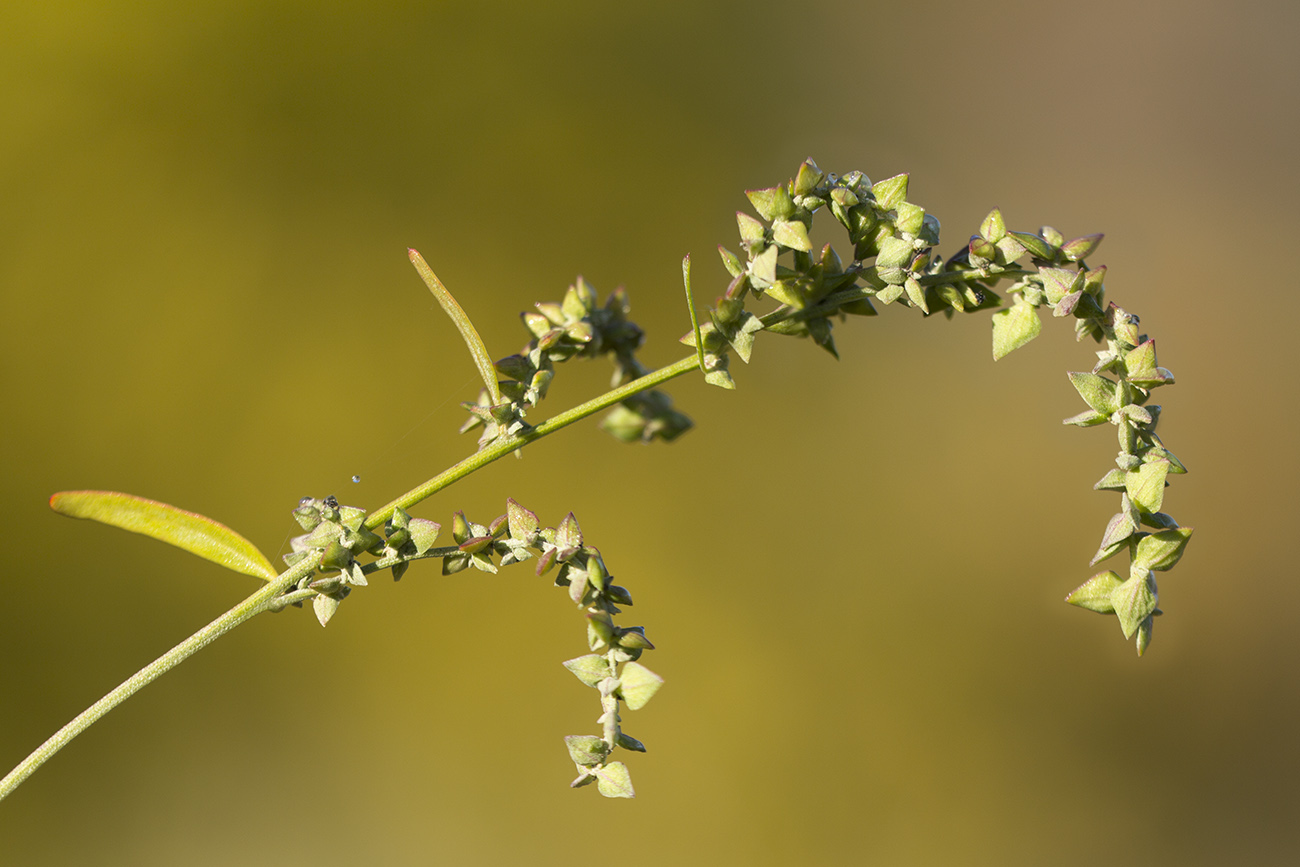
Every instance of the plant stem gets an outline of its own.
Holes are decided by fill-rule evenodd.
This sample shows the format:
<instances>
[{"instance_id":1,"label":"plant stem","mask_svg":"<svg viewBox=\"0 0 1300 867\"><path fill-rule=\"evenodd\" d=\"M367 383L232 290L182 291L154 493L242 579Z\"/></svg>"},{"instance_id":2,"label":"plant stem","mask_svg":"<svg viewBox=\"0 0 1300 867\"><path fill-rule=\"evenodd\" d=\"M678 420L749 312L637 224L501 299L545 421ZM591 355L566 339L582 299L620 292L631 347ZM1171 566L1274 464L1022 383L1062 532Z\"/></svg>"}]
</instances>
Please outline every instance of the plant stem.
<instances>
[{"instance_id":1,"label":"plant stem","mask_svg":"<svg viewBox=\"0 0 1300 867\"><path fill-rule=\"evenodd\" d=\"M878 289L854 286L830 293L816 303L801 309L788 306L782 306L760 317L765 328L789 320L805 320L824 316L842 306L855 301L875 298ZM982 274L978 270L945 272L922 276L916 279L921 286L955 285L960 283L997 278L1012 278L1027 275L1029 271L1010 269L994 274Z\"/></svg>"},{"instance_id":2,"label":"plant stem","mask_svg":"<svg viewBox=\"0 0 1300 867\"><path fill-rule=\"evenodd\" d=\"M48 739L0 781L0 801L6 797L47 760L103 716L149 683L222 635L267 609L269 604L284 591L313 570L319 562L319 556L305 558L259 590L139 671L76 717Z\"/></svg>"},{"instance_id":3,"label":"plant stem","mask_svg":"<svg viewBox=\"0 0 1300 867\"><path fill-rule=\"evenodd\" d=\"M127 698L222 635L260 613L312 596L303 590L292 599L281 598L285 591L315 568L318 559L306 558L135 674L64 726L10 772L0 783L0 801L6 797L50 757ZM481 468L544 437L638 393L702 367L702 351L697 344L697 352L551 418L512 437L502 438L366 516L365 526L373 530L386 522L397 508L407 509ZM833 293L806 311L784 307L763 317L764 326L785 320L819 314L822 310L875 294L870 289L854 288ZM980 278L975 271L957 274L928 275L920 280L926 285ZM374 571L385 567L373 563Z\"/></svg>"},{"instance_id":4,"label":"plant stem","mask_svg":"<svg viewBox=\"0 0 1300 867\"><path fill-rule=\"evenodd\" d=\"M283 608L284 604L311 597L314 593L295 594L296 598L284 600L281 595L315 568L320 559L308 556L222 615L136 673L76 717L48 739L0 781L0 800L4 799L46 761L107 713L151 682L224 634L264 611ZM533 442L640 392L654 387L698 368L700 364L698 355L692 355L551 418L535 427L483 449L368 516L366 526L373 529L383 524L398 507L406 508L423 500L469 474Z\"/></svg>"},{"instance_id":5,"label":"plant stem","mask_svg":"<svg viewBox=\"0 0 1300 867\"><path fill-rule=\"evenodd\" d=\"M367 528L373 530L385 523L397 508L407 509L481 468L552 433L617 403L637 393L654 387L698 368L700 364L699 355L691 355L665 367L661 368L547 420L515 436L497 441L368 515L365 522Z\"/></svg>"}]
</instances>

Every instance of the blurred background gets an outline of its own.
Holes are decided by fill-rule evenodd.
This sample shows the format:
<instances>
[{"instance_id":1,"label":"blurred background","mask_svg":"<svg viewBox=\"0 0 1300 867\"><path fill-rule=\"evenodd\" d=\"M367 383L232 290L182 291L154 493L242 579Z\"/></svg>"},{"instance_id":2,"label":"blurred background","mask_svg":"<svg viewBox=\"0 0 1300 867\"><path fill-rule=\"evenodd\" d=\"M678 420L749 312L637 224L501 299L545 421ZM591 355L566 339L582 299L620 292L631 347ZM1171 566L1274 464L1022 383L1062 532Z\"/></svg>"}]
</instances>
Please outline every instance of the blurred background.
<instances>
[{"instance_id":1,"label":"blurred background","mask_svg":"<svg viewBox=\"0 0 1300 867\"><path fill-rule=\"evenodd\" d=\"M354 594L324 631L307 609L257 618L153 685L77 740L0 806L4 861L15 864L556 864L616 856L620 864L1295 864L1300 857L1299 629L1292 550L1296 343L1285 310L1295 211L1299 8L1293 2L887 3L325 3L257 2L7 4L0 19L0 283L5 313L2 514L15 545L0 581L0 765L7 769L105 691L252 591L258 583L144 538L52 514L48 495L75 487L123 490L201 512L237 528L276 559L296 526L288 513L305 494L374 508L469 453L474 440L455 433L477 378L463 346L406 259L417 247L471 315L497 358L525 343L517 314L583 275L602 293L626 285L654 367L685 355L679 259L692 252L701 305L726 288L715 245L734 246L744 189L783 183L809 155L829 172L912 173L911 198L939 217L952 253L994 205L1021 231L1051 223L1070 237L1103 231L1108 296L1139 315L1179 384L1160 393L1164 440L1192 471L1170 487L1165 509L1198 531L1180 567L1165 576L1152 649L1139 660L1115 622L1061 603L1081 581L1117 498L1089 488L1113 464L1114 434L1059 424L1084 407L1063 375L1094 363L1066 323L1048 319L1041 339L994 366L987 313L947 321L896 308L837 327L840 363L808 342L766 338L729 394L687 377L667 389L698 427L672 446L624 447L587 422L490 468L414 510L445 524L457 508L486 523L514 496L553 525L570 509L636 601L623 622L644 624L658 648L645 660L668 684L624 725L650 752L628 758L639 798L620 802L565 787L574 774L561 737L596 732L597 699L558 664L585 651L583 624L563 593L522 567L474 580L442 579L433 565ZM604 363L562 367L542 417L597 394L610 375Z\"/></svg>"}]
</instances>

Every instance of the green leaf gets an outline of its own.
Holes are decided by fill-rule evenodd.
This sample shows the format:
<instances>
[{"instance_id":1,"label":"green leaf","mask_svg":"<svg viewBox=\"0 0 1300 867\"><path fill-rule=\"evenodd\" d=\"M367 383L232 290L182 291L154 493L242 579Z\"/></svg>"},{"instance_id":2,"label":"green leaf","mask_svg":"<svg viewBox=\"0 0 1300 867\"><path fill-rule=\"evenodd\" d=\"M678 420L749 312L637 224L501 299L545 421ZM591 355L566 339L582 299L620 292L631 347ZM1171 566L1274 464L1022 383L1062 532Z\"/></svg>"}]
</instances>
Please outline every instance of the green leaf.
<instances>
[{"instance_id":1,"label":"green leaf","mask_svg":"<svg viewBox=\"0 0 1300 867\"><path fill-rule=\"evenodd\" d=\"M1128 379L1132 384L1145 389L1150 389L1164 385L1175 384L1175 377L1167 368L1159 368L1136 371L1128 375Z\"/></svg>"},{"instance_id":2,"label":"green leaf","mask_svg":"<svg viewBox=\"0 0 1300 867\"><path fill-rule=\"evenodd\" d=\"M1051 246L1043 239L1035 234L1019 232L1009 232L1011 236L1036 258L1044 260L1049 260L1053 258L1054 252Z\"/></svg>"},{"instance_id":3,"label":"green leaf","mask_svg":"<svg viewBox=\"0 0 1300 867\"><path fill-rule=\"evenodd\" d=\"M645 745L637 739L630 736L625 733L620 731L617 737L617 746L630 751L634 751L643 753L647 752Z\"/></svg>"},{"instance_id":4,"label":"green leaf","mask_svg":"<svg viewBox=\"0 0 1300 867\"><path fill-rule=\"evenodd\" d=\"M1041 333L1041 322L1035 309L1029 304L1017 301L1013 306L994 314L992 318L993 326L993 356L995 361L1000 359L1031 341Z\"/></svg>"},{"instance_id":5,"label":"green leaf","mask_svg":"<svg viewBox=\"0 0 1300 867\"><path fill-rule=\"evenodd\" d=\"M897 230L913 236L919 236L923 227L926 214L923 208L914 204L906 202L901 202L896 206L897 216L895 223Z\"/></svg>"},{"instance_id":6,"label":"green leaf","mask_svg":"<svg viewBox=\"0 0 1300 867\"><path fill-rule=\"evenodd\" d=\"M1180 559L1193 532L1193 528L1183 527L1165 530L1146 536L1139 541L1133 565L1133 569L1164 571L1171 569Z\"/></svg>"},{"instance_id":7,"label":"green leaf","mask_svg":"<svg viewBox=\"0 0 1300 867\"><path fill-rule=\"evenodd\" d=\"M779 280L766 287L765 293L782 304L786 304L797 309L803 309L807 303L796 280ZM776 247L768 248L774 251Z\"/></svg>"},{"instance_id":8,"label":"green leaf","mask_svg":"<svg viewBox=\"0 0 1300 867\"><path fill-rule=\"evenodd\" d=\"M714 386L726 389L734 389L735 385L734 381L726 369L714 369L705 373L704 378L705 382Z\"/></svg>"},{"instance_id":9,"label":"green leaf","mask_svg":"<svg viewBox=\"0 0 1300 867\"><path fill-rule=\"evenodd\" d=\"M795 195L805 196L812 193L825 176L823 172L819 169L814 161L810 158L801 164L793 185Z\"/></svg>"},{"instance_id":10,"label":"green leaf","mask_svg":"<svg viewBox=\"0 0 1300 867\"><path fill-rule=\"evenodd\" d=\"M738 326L732 328L722 332L731 346L744 363L748 363L751 357L754 340L754 335L764 327L760 318L747 311L742 311Z\"/></svg>"},{"instance_id":11,"label":"green leaf","mask_svg":"<svg viewBox=\"0 0 1300 867\"><path fill-rule=\"evenodd\" d=\"M583 537L577 520L573 513L569 512L557 529L556 540L557 547L564 549L572 548L574 549L581 548L583 544Z\"/></svg>"},{"instance_id":12,"label":"green leaf","mask_svg":"<svg viewBox=\"0 0 1300 867\"><path fill-rule=\"evenodd\" d=\"M794 214L795 206L792 198L784 186L780 186L772 188L747 191L746 194L752 204L764 220L785 219Z\"/></svg>"},{"instance_id":13,"label":"green leaf","mask_svg":"<svg viewBox=\"0 0 1300 867\"><path fill-rule=\"evenodd\" d=\"M1089 373L1070 372L1068 377L1080 395L1091 408L1099 412L1109 415L1118 410L1118 402L1116 396L1116 383L1104 377Z\"/></svg>"},{"instance_id":14,"label":"green leaf","mask_svg":"<svg viewBox=\"0 0 1300 867\"><path fill-rule=\"evenodd\" d=\"M1025 247L1014 238L1008 234L1000 239L996 244L996 248L1001 254L1000 263L1011 263L1023 256L1025 252Z\"/></svg>"},{"instance_id":15,"label":"green leaf","mask_svg":"<svg viewBox=\"0 0 1300 867\"><path fill-rule=\"evenodd\" d=\"M468 348L486 388L491 396L493 405L503 403L493 362L485 347L481 337L464 311L417 251L408 248L408 256L426 285L457 328Z\"/></svg>"},{"instance_id":16,"label":"green leaf","mask_svg":"<svg viewBox=\"0 0 1300 867\"><path fill-rule=\"evenodd\" d=\"M609 663L604 656L597 654L590 654L565 661L563 665L584 684L594 688L603 680L611 675Z\"/></svg>"},{"instance_id":17,"label":"green leaf","mask_svg":"<svg viewBox=\"0 0 1300 867\"><path fill-rule=\"evenodd\" d=\"M1083 274L1066 269L1054 268L1040 268L1039 273L1043 281L1043 290L1050 304L1055 305L1068 295L1081 290L1083 285Z\"/></svg>"},{"instance_id":18,"label":"green leaf","mask_svg":"<svg viewBox=\"0 0 1300 867\"><path fill-rule=\"evenodd\" d=\"M268 580L274 579L278 573L259 549L244 537L224 525L202 515L180 509L171 505L123 493L91 490L87 491L67 491L54 494L50 500L51 509L70 517L92 520L144 535L170 544L235 571Z\"/></svg>"},{"instance_id":19,"label":"green leaf","mask_svg":"<svg viewBox=\"0 0 1300 867\"><path fill-rule=\"evenodd\" d=\"M1153 615L1148 615L1139 625L1136 643L1137 654L1141 657L1149 646L1151 641L1154 619Z\"/></svg>"},{"instance_id":20,"label":"green leaf","mask_svg":"<svg viewBox=\"0 0 1300 867\"><path fill-rule=\"evenodd\" d=\"M568 736L564 739L571 758L578 766L593 766L601 764L611 751L611 746L598 736L583 735L581 736Z\"/></svg>"},{"instance_id":21,"label":"green leaf","mask_svg":"<svg viewBox=\"0 0 1300 867\"><path fill-rule=\"evenodd\" d=\"M774 243L786 248L807 252L812 250L812 244L808 234L807 226L803 222L797 221L788 221L779 219L772 222Z\"/></svg>"},{"instance_id":22,"label":"green leaf","mask_svg":"<svg viewBox=\"0 0 1300 867\"><path fill-rule=\"evenodd\" d=\"M1099 233L1074 239L1062 246L1061 251L1065 258L1070 261L1078 261L1086 258L1094 252L1105 235Z\"/></svg>"},{"instance_id":23,"label":"green leaf","mask_svg":"<svg viewBox=\"0 0 1300 867\"><path fill-rule=\"evenodd\" d=\"M905 200L908 187L909 175L901 174L876 183L872 187L872 192L880 207L887 210L895 208L899 203Z\"/></svg>"},{"instance_id":24,"label":"green leaf","mask_svg":"<svg viewBox=\"0 0 1300 867\"><path fill-rule=\"evenodd\" d=\"M1126 489L1130 500L1144 512L1152 514L1161 511L1166 477L1172 464L1167 460L1158 460L1153 462L1144 464L1136 471L1128 473L1126 477Z\"/></svg>"},{"instance_id":25,"label":"green leaf","mask_svg":"<svg viewBox=\"0 0 1300 867\"><path fill-rule=\"evenodd\" d=\"M1158 601L1154 579L1150 572L1131 577L1112 591L1110 600L1119 619L1125 638L1132 638L1141 623L1155 611Z\"/></svg>"},{"instance_id":26,"label":"green leaf","mask_svg":"<svg viewBox=\"0 0 1300 867\"><path fill-rule=\"evenodd\" d=\"M1122 490L1126 490L1126 475L1124 471L1117 468L1111 470L1094 485L1094 490L1110 490L1115 491Z\"/></svg>"},{"instance_id":27,"label":"green leaf","mask_svg":"<svg viewBox=\"0 0 1300 867\"><path fill-rule=\"evenodd\" d=\"M737 211L736 215L739 233L742 243L746 248L764 241L766 229L764 223L745 213Z\"/></svg>"},{"instance_id":28,"label":"green leaf","mask_svg":"<svg viewBox=\"0 0 1300 867\"><path fill-rule=\"evenodd\" d=\"M507 516L510 535L512 539L529 543L533 542L537 537L539 530L540 524L536 514L525 508L511 498L507 500Z\"/></svg>"},{"instance_id":29,"label":"green leaf","mask_svg":"<svg viewBox=\"0 0 1300 867\"><path fill-rule=\"evenodd\" d=\"M979 233L983 238L991 243L996 244L1007 234L1005 223L999 209L994 208L985 218L980 227Z\"/></svg>"},{"instance_id":30,"label":"green leaf","mask_svg":"<svg viewBox=\"0 0 1300 867\"><path fill-rule=\"evenodd\" d=\"M876 267L881 268L895 268L902 267L910 263L914 254L914 249L911 242L901 238L891 237L884 240L880 246L880 251L876 259Z\"/></svg>"},{"instance_id":31,"label":"green leaf","mask_svg":"<svg viewBox=\"0 0 1300 867\"><path fill-rule=\"evenodd\" d=\"M329 621L337 611L340 604L340 600L333 596L318 594L313 598L313 608L318 620L323 628Z\"/></svg>"},{"instance_id":32,"label":"green leaf","mask_svg":"<svg viewBox=\"0 0 1300 867\"><path fill-rule=\"evenodd\" d=\"M752 285L760 289L766 289L776 282L776 265L779 254L779 248L774 245L768 247L761 253L753 257L749 263L749 274Z\"/></svg>"},{"instance_id":33,"label":"green leaf","mask_svg":"<svg viewBox=\"0 0 1300 867\"><path fill-rule=\"evenodd\" d=\"M876 292L876 298L885 304L890 304L899 299L902 295L904 290L902 284L890 284Z\"/></svg>"},{"instance_id":34,"label":"green leaf","mask_svg":"<svg viewBox=\"0 0 1300 867\"><path fill-rule=\"evenodd\" d=\"M625 765L620 762L613 762L601 768L594 769L593 773L597 780L597 788L601 795L610 798L632 798L636 796L630 780L630 775Z\"/></svg>"},{"instance_id":35,"label":"green leaf","mask_svg":"<svg viewBox=\"0 0 1300 867\"><path fill-rule=\"evenodd\" d=\"M1147 453L1147 457L1155 457L1167 460L1171 463L1169 472L1172 474L1183 474L1187 472L1186 467L1179 461L1175 455L1159 445L1151 448Z\"/></svg>"},{"instance_id":36,"label":"green leaf","mask_svg":"<svg viewBox=\"0 0 1300 867\"><path fill-rule=\"evenodd\" d=\"M733 278L740 276L744 270L743 266L736 255L719 244L718 250L724 266Z\"/></svg>"},{"instance_id":37,"label":"green leaf","mask_svg":"<svg viewBox=\"0 0 1300 867\"><path fill-rule=\"evenodd\" d=\"M909 300L924 313L929 314L930 312L926 299L925 289L920 284L917 280L909 276L905 280L904 287Z\"/></svg>"},{"instance_id":38,"label":"green leaf","mask_svg":"<svg viewBox=\"0 0 1300 867\"><path fill-rule=\"evenodd\" d=\"M1110 614L1116 612L1110 596L1123 582L1117 573L1108 570L1094 576L1066 597L1067 603L1099 613Z\"/></svg>"},{"instance_id":39,"label":"green leaf","mask_svg":"<svg viewBox=\"0 0 1300 867\"><path fill-rule=\"evenodd\" d=\"M1121 548L1127 544L1128 540L1138 529L1137 525L1129 511L1122 511L1114 515L1109 522L1098 550L1090 562L1091 566L1116 554Z\"/></svg>"},{"instance_id":40,"label":"green leaf","mask_svg":"<svg viewBox=\"0 0 1300 867\"><path fill-rule=\"evenodd\" d=\"M422 555L432 547L440 532L441 526L437 523L428 519L410 518L407 527L410 537L416 548L418 553Z\"/></svg>"},{"instance_id":41,"label":"green leaf","mask_svg":"<svg viewBox=\"0 0 1300 867\"><path fill-rule=\"evenodd\" d=\"M620 675L620 692L629 709L637 710L646 705L663 684L663 678L636 662L628 662L624 666Z\"/></svg>"},{"instance_id":42,"label":"green leaf","mask_svg":"<svg viewBox=\"0 0 1300 867\"><path fill-rule=\"evenodd\" d=\"M1108 415L1089 409L1077 415L1064 419L1062 423L1083 427L1094 426L1106 423L1109 419Z\"/></svg>"},{"instance_id":43,"label":"green leaf","mask_svg":"<svg viewBox=\"0 0 1300 867\"><path fill-rule=\"evenodd\" d=\"M1124 364L1128 378L1132 380L1137 372L1153 370L1157 367L1157 359L1154 340L1149 339L1127 353L1124 357Z\"/></svg>"}]
</instances>

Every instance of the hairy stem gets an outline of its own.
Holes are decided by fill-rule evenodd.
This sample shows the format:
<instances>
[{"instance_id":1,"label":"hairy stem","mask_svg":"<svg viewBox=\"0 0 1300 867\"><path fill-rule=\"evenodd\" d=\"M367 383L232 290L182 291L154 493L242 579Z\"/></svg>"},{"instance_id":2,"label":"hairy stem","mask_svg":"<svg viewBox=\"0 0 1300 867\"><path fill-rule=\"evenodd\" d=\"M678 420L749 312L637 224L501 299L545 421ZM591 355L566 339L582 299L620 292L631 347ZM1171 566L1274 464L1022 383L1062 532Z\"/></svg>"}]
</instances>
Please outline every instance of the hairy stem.
<instances>
[{"instance_id":1,"label":"hairy stem","mask_svg":"<svg viewBox=\"0 0 1300 867\"><path fill-rule=\"evenodd\" d=\"M227 632L264 611L282 609L285 605L310 598L316 591L299 591L284 598L282 594L314 569L320 557L308 557L296 564L222 615L140 670L76 717L48 739L0 781L0 801L5 798L51 757L106 714L142 688ZM692 355L560 414L516 436L491 445L415 488L367 517L366 527L373 529L383 524L398 507L408 508L479 469L535 441L617 403L636 393L652 388L698 368L700 364L698 355ZM427 556L443 556L455 549L440 549ZM393 564L371 564L374 572Z\"/></svg>"},{"instance_id":2,"label":"hairy stem","mask_svg":"<svg viewBox=\"0 0 1300 867\"><path fill-rule=\"evenodd\" d=\"M279 595L314 569L319 560L319 556L304 559L231 609L136 673L76 717L48 739L0 781L0 801L5 798L46 761L107 713L154 680L227 632L267 609Z\"/></svg>"},{"instance_id":3,"label":"hairy stem","mask_svg":"<svg viewBox=\"0 0 1300 867\"><path fill-rule=\"evenodd\" d=\"M368 515L364 526L372 530L384 524L398 508L407 509L481 468L556 431L609 407L637 393L655 387L698 368L701 364L698 355L691 355L665 367L661 368L547 420L515 436L501 440L490 445Z\"/></svg>"}]
</instances>

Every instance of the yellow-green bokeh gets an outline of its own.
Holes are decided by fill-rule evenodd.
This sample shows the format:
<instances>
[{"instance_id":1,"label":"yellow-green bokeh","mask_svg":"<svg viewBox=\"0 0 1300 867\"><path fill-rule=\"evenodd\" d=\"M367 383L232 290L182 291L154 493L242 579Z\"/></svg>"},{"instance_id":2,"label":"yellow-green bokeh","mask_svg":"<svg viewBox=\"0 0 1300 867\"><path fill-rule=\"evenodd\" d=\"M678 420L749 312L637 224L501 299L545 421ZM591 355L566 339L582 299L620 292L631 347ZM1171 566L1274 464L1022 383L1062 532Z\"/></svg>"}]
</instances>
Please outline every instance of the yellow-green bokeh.
<instances>
[{"instance_id":1,"label":"yellow-green bokeh","mask_svg":"<svg viewBox=\"0 0 1300 867\"><path fill-rule=\"evenodd\" d=\"M1298 617L1293 546L1297 351L1288 314L1296 217L1294 3L772 3L262 3L15 3L0 13L0 371L5 397L1 513L11 545L0 586L0 764L7 768L99 695L252 590L256 582L141 538L55 516L44 503L57 489L115 488L207 513L278 555L303 494L375 507L468 453L457 403L476 394L476 372L456 334L409 265L404 247L419 248L501 356L525 342L516 312L559 295L579 272L603 292L626 285L653 365L682 356L681 255L693 253L699 301L726 286L713 247L733 243L743 189L781 182L809 155L832 171L913 172L911 197L943 220L945 250L955 250L993 205L1019 230L1050 223L1072 236L1104 230L1108 296L1138 313L1179 384L1161 394L1165 440L1193 472L1174 479L1165 504L1198 534L1163 590L1153 648L1139 661L1113 622L1060 603L1084 578L1114 497L1088 491L1113 458L1113 435L1058 425L1082 408L1063 374L1093 364L1062 321L995 367L986 315L930 322L896 309L839 328L840 363L806 343L764 339L730 394L684 379L669 389L699 428L671 446L622 447L587 423L493 467L416 510L444 523L456 508L489 521L512 495L553 524L571 509L638 604L627 613L660 647L645 660L668 684L624 725L651 750L629 759L639 798L618 803L570 789L563 735L594 732L598 701L558 665L584 651L582 623L563 594L524 568L444 579L427 567L353 595L325 631L306 610L260 617L146 690L66 749L0 807L0 861L16 864L569 864L616 858L619 864L1293 864L1300 856ZM597 392L609 374L592 365L561 370L548 403L559 409Z\"/></svg>"}]
</instances>

